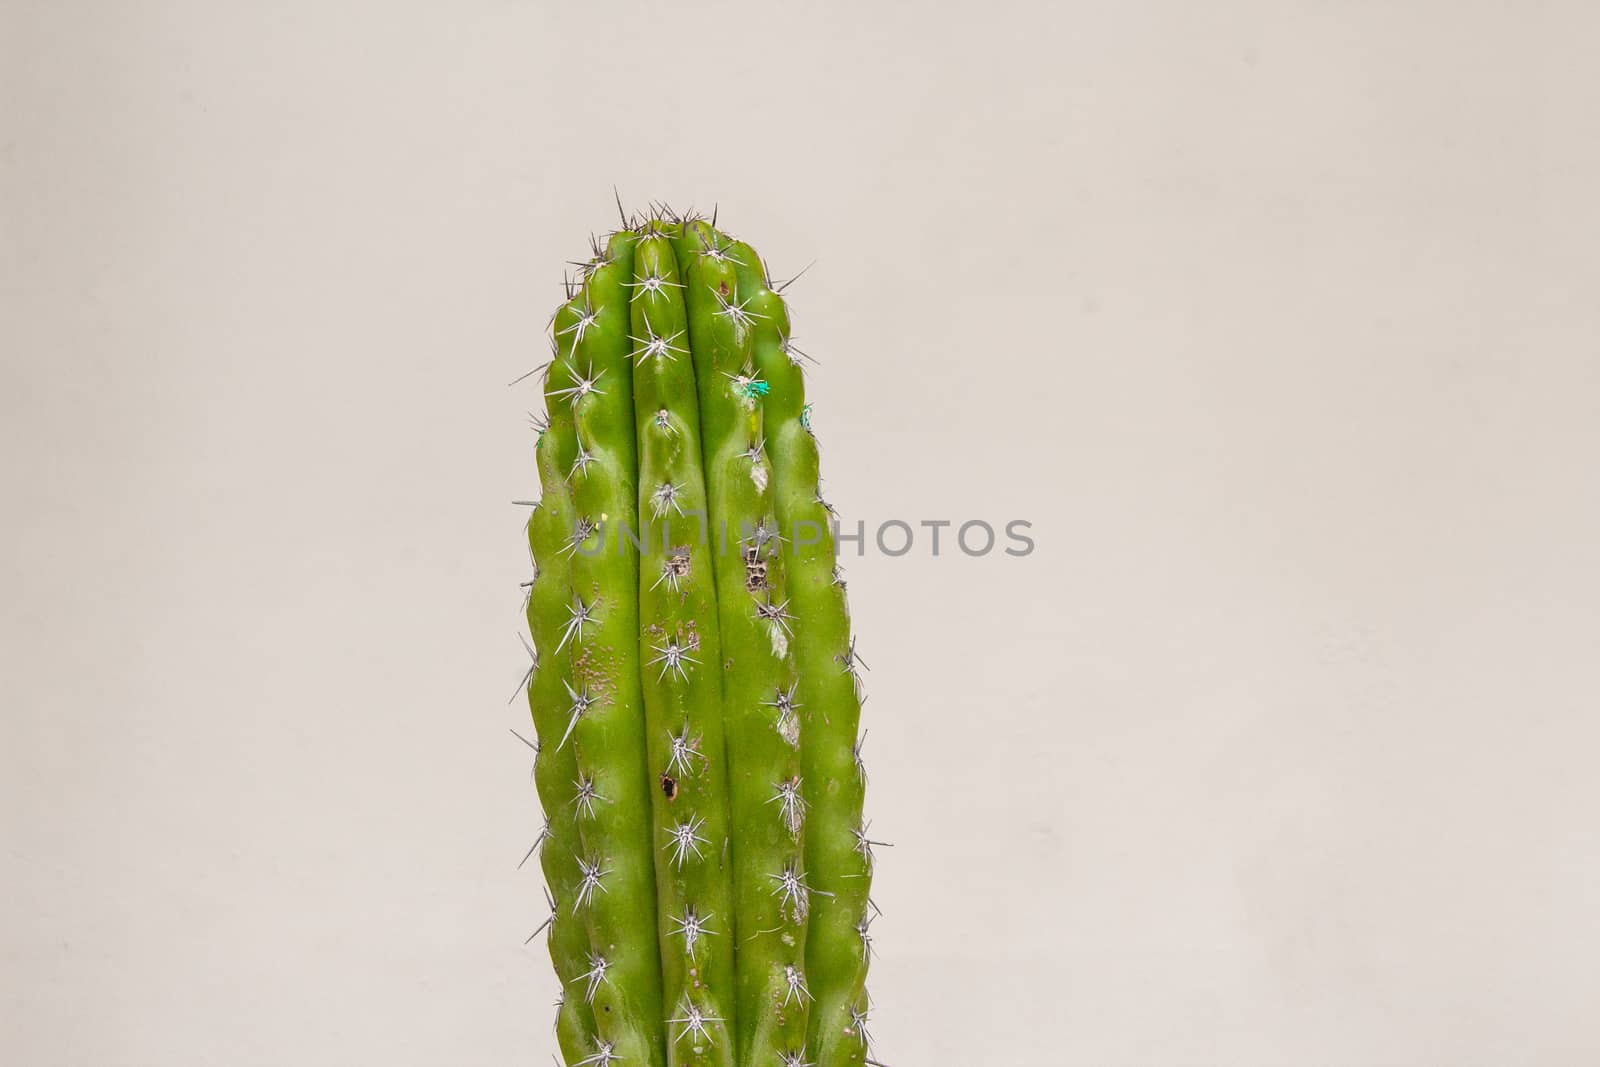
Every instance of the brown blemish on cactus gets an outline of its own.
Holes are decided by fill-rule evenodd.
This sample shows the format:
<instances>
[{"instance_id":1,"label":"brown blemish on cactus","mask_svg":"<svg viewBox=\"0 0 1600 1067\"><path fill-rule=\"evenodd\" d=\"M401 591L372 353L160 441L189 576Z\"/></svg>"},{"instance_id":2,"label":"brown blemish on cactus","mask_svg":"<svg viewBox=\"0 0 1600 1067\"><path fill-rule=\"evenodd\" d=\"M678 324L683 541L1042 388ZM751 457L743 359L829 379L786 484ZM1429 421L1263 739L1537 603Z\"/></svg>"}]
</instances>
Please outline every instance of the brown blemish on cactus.
<instances>
[{"instance_id":1,"label":"brown blemish on cactus","mask_svg":"<svg viewBox=\"0 0 1600 1067\"><path fill-rule=\"evenodd\" d=\"M667 561L666 568L667 572L675 578L680 579L687 577L689 573L690 559L687 548L677 547Z\"/></svg>"},{"instance_id":2,"label":"brown blemish on cactus","mask_svg":"<svg viewBox=\"0 0 1600 1067\"><path fill-rule=\"evenodd\" d=\"M746 590L753 593L764 590L767 586L767 579L768 563L760 558L760 550L756 545L745 546L742 552L746 574Z\"/></svg>"}]
</instances>

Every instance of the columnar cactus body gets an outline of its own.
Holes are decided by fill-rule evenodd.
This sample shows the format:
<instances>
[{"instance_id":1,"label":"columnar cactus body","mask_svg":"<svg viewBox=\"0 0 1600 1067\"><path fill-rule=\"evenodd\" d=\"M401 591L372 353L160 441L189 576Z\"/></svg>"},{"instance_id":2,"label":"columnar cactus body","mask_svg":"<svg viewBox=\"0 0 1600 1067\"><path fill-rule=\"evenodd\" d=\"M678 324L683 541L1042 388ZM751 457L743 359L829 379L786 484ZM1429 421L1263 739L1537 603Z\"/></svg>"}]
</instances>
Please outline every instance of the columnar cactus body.
<instances>
[{"instance_id":1,"label":"columnar cactus body","mask_svg":"<svg viewBox=\"0 0 1600 1067\"><path fill-rule=\"evenodd\" d=\"M871 851L862 817L857 667L800 371L784 304L754 252L702 220L658 216L619 231L583 268L582 284L554 317L555 356L544 377L548 419L537 449L543 494L528 527L536 568L527 606L538 654L528 691L539 745L535 775L547 822L540 860L555 904L548 945L564 991L556 1032L568 1065L648 1064L652 1067L837 1067L864 1063Z\"/></svg>"}]
</instances>

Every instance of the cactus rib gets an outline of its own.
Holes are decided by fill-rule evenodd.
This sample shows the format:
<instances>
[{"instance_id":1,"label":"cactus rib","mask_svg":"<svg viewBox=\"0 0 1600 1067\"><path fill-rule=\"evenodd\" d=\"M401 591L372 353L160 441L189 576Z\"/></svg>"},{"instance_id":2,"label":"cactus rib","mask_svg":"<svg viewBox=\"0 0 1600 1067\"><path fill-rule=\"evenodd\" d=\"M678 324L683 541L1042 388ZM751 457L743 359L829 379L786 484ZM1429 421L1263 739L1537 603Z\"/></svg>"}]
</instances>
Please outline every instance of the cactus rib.
<instances>
[{"instance_id":1,"label":"cactus rib","mask_svg":"<svg viewBox=\"0 0 1600 1067\"><path fill-rule=\"evenodd\" d=\"M755 369L771 387L763 402L774 465L777 511L782 527L792 535L783 545L795 615L805 620L805 638L797 647L804 781L814 783L806 795L811 812L804 846L816 899L808 933L806 957L815 999L808 1040L820 1063L860 1065L866 1058L866 1043L852 1017L865 1009L865 981L869 956L871 845L863 820L864 777L857 771L856 746L860 712L859 677L843 583L838 581L830 512L820 493L818 445L810 428L800 358L788 351L790 328L784 300L765 283L766 273L754 250L741 242L733 246L740 286L757 294L751 309L758 317L752 344Z\"/></svg>"},{"instance_id":2,"label":"cactus rib","mask_svg":"<svg viewBox=\"0 0 1600 1067\"><path fill-rule=\"evenodd\" d=\"M731 883L721 847L728 838L728 810L716 591L704 535L706 505L693 367L689 357L686 316L675 258L666 240L648 238L638 244L633 275L636 297L631 309L639 470L638 508L647 536L641 549L639 639L647 663L642 673L651 767L660 787L653 790L655 862L662 962L663 1004L670 1013L668 1064L733 1067L735 1060L734 942ZM653 277L662 284L646 288Z\"/></svg>"},{"instance_id":3,"label":"cactus rib","mask_svg":"<svg viewBox=\"0 0 1600 1067\"><path fill-rule=\"evenodd\" d=\"M662 1015L643 702L640 687L637 611L638 560L627 533L636 528L635 455L628 286L634 250L633 235L617 234L608 244L606 265L596 268L554 322L557 339L571 339L565 369L572 385L547 391L557 404L569 405L574 432L573 455L589 458L568 476L575 518L569 557L574 610L593 624L567 642L560 653L569 669L569 725L580 774L594 794L579 823L588 887L583 910L591 941L590 980L583 993L594 1005L598 1036L624 1063L663 1065L666 1045Z\"/></svg>"},{"instance_id":4,"label":"cactus rib","mask_svg":"<svg viewBox=\"0 0 1600 1067\"><path fill-rule=\"evenodd\" d=\"M738 932L738 998L741 1063L766 1063L804 1046L811 993L804 979L804 947L810 902L803 857L804 803L799 791L801 768L795 724L774 711L780 695L792 690L795 680L778 518L772 500L770 459L766 453L761 398L751 359L754 320L740 294L734 262L720 253L727 241L704 222L694 222L676 242L685 269L690 342L700 397L711 526L716 536L714 560L723 669L725 731L728 749L736 928Z\"/></svg>"},{"instance_id":5,"label":"cactus rib","mask_svg":"<svg viewBox=\"0 0 1600 1067\"><path fill-rule=\"evenodd\" d=\"M570 909L581 884L576 802L578 769L573 749L556 744L564 725L560 722L564 672L552 650L559 641L570 601L568 563L562 549L572 527L572 503L559 472L571 437L570 415L556 407L551 412L554 424L542 430L536 452L545 489L528 522L529 544L537 565L527 601L527 620L536 646L548 651L536 659L528 690L537 738L534 771L537 790L546 816L538 844L541 865L554 905L547 929L548 948L563 992L558 1004L557 1037L563 1056L572 1064L590 1053L597 1039L592 1008L581 996L567 995L567 988L582 975L590 944L587 927ZM557 368L551 378L562 382L564 371Z\"/></svg>"}]
</instances>

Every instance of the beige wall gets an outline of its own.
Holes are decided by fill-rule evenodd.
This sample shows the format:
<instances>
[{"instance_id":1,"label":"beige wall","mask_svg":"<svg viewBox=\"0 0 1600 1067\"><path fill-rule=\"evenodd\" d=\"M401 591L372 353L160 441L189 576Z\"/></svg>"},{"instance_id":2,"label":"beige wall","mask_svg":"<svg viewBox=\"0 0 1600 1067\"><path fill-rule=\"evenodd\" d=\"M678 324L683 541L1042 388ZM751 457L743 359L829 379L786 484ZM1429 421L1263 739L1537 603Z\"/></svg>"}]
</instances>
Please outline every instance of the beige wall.
<instances>
[{"instance_id":1,"label":"beige wall","mask_svg":"<svg viewBox=\"0 0 1600 1067\"><path fill-rule=\"evenodd\" d=\"M831 498L849 518L1032 520L1034 555L847 560L868 678L872 830L884 839L874 985L881 1058L907 1065L1580 1065L1600 1062L1600 783L1600 300L1600 81L1592 62L1600 21L1592 4L1255 2L890 4L196 3L0 3L0 338L4 536L0 1061L28 1065L500 1065L549 1061L554 983L540 945L521 947L542 912L536 872L512 870L538 819L511 693L519 672L520 514L506 501L533 493L531 389L504 384L540 360L562 265L614 219L611 192L710 207L785 273L820 262L792 291L801 342L823 362L811 379Z\"/></svg>"}]
</instances>

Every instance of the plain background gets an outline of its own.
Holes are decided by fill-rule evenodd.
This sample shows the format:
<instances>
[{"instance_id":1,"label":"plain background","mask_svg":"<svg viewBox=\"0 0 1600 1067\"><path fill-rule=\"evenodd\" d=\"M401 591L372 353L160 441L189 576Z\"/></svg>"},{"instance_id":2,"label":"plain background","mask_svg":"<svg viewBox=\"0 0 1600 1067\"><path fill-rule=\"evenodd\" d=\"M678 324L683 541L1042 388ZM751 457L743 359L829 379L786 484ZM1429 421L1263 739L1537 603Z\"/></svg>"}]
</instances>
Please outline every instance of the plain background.
<instances>
[{"instance_id":1,"label":"plain background","mask_svg":"<svg viewBox=\"0 0 1600 1067\"><path fill-rule=\"evenodd\" d=\"M929 551L845 560L869 686L870 811L881 854L874 1029L881 1060L908 1065L1580 1065L1600 1061L1600 718L1600 98L1594 5L1533 2L1225 2L976 4L80 3L5 3L0 30L4 539L0 1061L21 1065L499 1065L549 1062L554 984L542 943L521 944L544 910L535 869L514 870L539 821L516 702L523 514L508 501L535 493L530 387L505 384L541 360L562 268L615 219L612 195L710 208L786 275L820 261L792 290L831 498L849 520L1031 520L1038 550L1025 559Z\"/></svg>"}]
</instances>

